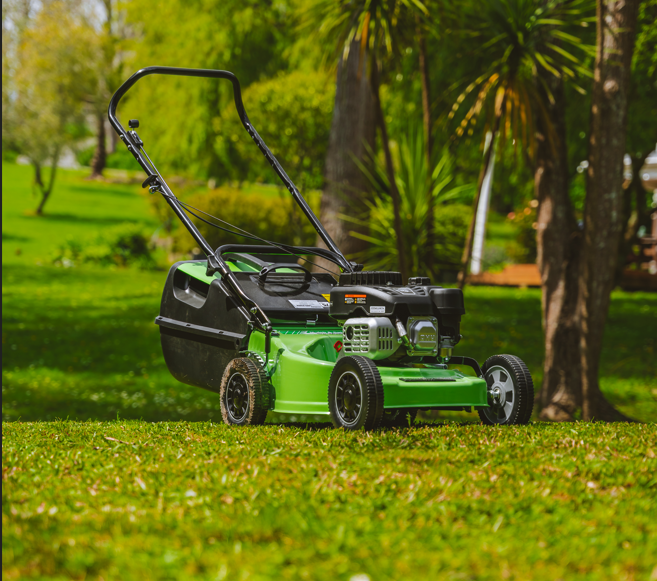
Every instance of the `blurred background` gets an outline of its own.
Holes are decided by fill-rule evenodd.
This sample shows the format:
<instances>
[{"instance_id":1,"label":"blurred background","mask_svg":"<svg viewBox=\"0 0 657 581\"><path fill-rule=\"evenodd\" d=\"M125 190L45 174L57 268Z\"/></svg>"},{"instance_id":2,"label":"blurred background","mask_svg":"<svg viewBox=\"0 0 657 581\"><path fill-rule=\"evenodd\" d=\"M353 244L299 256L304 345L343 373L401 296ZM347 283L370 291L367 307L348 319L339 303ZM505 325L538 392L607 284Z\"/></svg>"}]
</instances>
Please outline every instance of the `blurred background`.
<instances>
[{"instance_id":1,"label":"blurred background","mask_svg":"<svg viewBox=\"0 0 657 581\"><path fill-rule=\"evenodd\" d=\"M111 94L137 69L153 65L223 69L237 74L250 120L346 254L373 270L399 270L405 275L429 275L436 284L467 286L463 349L481 360L495 353L513 351L527 361L540 391L536 413L547 419L657 419L657 250L657 1L634 2L620 66L595 49L601 22L594 1L546 2L523 0L460 2L301 0L170 0L156 5L144 0L5 1L2 8L3 302L3 419L72 418L219 419L218 396L175 383L162 361L154 318L168 267L177 260L198 256L199 251L163 200L140 188L144 175L106 120ZM120 103L119 119L139 119L146 151L181 199L264 238L287 244L315 245L316 235L245 131L235 113L231 85L211 80L152 76L140 81ZM560 304L558 314L575 313L577 332L569 335L573 365L556 354L563 339L551 308L557 269L562 280L579 275L578 290L604 285L607 303L599 308L604 341L592 359L598 376L587 380L603 393L591 409L582 398L580 359L581 316L588 293L573 289L573 305ZM595 68L598 64L626 70L616 149L595 150ZM592 213L604 193L594 188L593 170L610 158L618 161L617 224ZM587 259L595 235L613 241L604 281L597 280ZM200 223L200 229L214 247L235 240ZM585 256L581 265L561 243L572 239ZM574 370L572 379L563 379L562 365Z\"/></svg>"}]
</instances>

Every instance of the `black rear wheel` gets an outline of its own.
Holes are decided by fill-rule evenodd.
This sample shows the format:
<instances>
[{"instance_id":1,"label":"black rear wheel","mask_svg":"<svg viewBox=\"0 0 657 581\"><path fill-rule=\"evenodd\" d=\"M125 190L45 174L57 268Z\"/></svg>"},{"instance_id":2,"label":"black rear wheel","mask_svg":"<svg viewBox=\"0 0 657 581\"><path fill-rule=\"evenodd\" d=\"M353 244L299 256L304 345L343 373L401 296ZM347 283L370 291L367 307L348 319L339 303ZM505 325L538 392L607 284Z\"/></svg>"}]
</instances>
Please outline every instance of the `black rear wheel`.
<instances>
[{"instance_id":1,"label":"black rear wheel","mask_svg":"<svg viewBox=\"0 0 657 581\"><path fill-rule=\"evenodd\" d=\"M269 405L269 386L266 375L260 364L249 358L236 358L231 361L224 372L220 389L221 410L223 421L229 425L259 425L264 423Z\"/></svg>"},{"instance_id":2,"label":"black rear wheel","mask_svg":"<svg viewBox=\"0 0 657 581\"><path fill-rule=\"evenodd\" d=\"M351 430L357 430L362 428L369 430L379 427L382 420L384 399L383 386L380 375L376 366L371 360L361 356L351 356L340 359L336 364L330 378L328 394L330 415L335 427Z\"/></svg>"},{"instance_id":3,"label":"black rear wheel","mask_svg":"<svg viewBox=\"0 0 657 581\"><path fill-rule=\"evenodd\" d=\"M527 424L532 414L534 399L534 390L532 378L527 367L520 358L510 355L496 355L491 357L483 364L482 371L487 384L489 408L480 409L478 413L483 423L489 425L508 425Z\"/></svg>"}]
</instances>

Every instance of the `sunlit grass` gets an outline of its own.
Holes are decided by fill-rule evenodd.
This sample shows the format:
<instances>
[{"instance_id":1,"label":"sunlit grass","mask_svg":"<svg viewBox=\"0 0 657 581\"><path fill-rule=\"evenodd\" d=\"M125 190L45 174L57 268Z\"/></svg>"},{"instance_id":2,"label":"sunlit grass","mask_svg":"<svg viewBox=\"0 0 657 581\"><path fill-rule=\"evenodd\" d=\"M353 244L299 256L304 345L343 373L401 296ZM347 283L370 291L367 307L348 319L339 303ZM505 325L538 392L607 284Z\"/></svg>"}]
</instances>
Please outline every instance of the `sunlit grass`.
<instances>
[{"instance_id":1,"label":"sunlit grass","mask_svg":"<svg viewBox=\"0 0 657 581\"><path fill-rule=\"evenodd\" d=\"M538 424L514 429L455 424L424 426L409 430L357 434L303 425L236 429L213 423L67 422L3 423L3 572L6 579L37 577L137 580L150 579L287 579L348 580L361 573L378 580L431 579L527 579L538 580L647 579L654 572L657 537L655 514L657 432L654 425Z\"/></svg>"}]
</instances>

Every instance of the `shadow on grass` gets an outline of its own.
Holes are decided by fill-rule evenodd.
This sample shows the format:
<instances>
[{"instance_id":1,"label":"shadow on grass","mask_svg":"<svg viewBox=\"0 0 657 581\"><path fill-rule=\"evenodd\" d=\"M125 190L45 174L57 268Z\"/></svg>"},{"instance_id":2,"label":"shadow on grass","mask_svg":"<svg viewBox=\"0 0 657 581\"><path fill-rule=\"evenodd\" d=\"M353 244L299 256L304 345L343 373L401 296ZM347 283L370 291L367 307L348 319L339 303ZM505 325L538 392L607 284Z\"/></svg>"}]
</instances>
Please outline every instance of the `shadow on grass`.
<instances>
[{"instance_id":1,"label":"shadow on grass","mask_svg":"<svg viewBox=\"0 0 657 581\"><path fill-rule=\"evenodd\" d=\"M2 242L26 242L31 240L31 238L23 236L15 235L4 232L2 232Z\"/></svg>"},{"instance_id":2,"label":"shadow on grass","mask_svg":"<svg viewBox=\"0 0 657 581\"><path fill-rule=\"evenodd\" d=\"M24 215L23 217L35 220L34 227L38 226L37 221L49 222L59 224L72 224L95 225L106 225L104 226L123 224L127 222L131 222L143 224L143 221L130 219L125 217L94 216L66 213L46 213L41 216L31 215Z\"/></svg>"},{"instance_id":3,"label":"shadow on grass","mask_svg":"<svg viewBox=\"0 0 657 581\"><path fill-rule=\"evenodd\" d=\"M99 196L105 196L130 198L134 198L139 195L137 192L137 187L140 187L143 180L139 179L128 183L106 180L99 182L91 182L89 185L85 184L69 184L66 188L70 191L88 196L92 199ZM125 187L127 186L134 186L134 189ZM137 169L142 169L137 165ZM101 183L101 189L98 188ZM113 187L115 186L124 186L122 187Z\"/></svg>"}]
</instances>

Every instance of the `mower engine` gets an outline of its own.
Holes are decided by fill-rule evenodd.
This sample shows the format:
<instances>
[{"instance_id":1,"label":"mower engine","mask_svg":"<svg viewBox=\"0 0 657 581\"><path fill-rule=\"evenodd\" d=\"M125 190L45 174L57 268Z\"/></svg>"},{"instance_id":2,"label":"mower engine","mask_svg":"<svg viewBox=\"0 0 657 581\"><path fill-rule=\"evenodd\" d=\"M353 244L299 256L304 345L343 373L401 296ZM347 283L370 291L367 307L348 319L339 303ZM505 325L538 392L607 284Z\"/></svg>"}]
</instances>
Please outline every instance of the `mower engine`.
<instances>
[{"instance_id":1,"label":"mower engine","mask_svg":"<svg viewBox=\"0 0 657 581\"><path fill-rule=\"evenodd\" d=\"M398 361L424 357L440 358L445 361L451 357L452 350L460 340L460 319L465 312L462 291L458 289L447 289L431 285L427 277L410 278L408 285L403 285L400 272L369 272L341 273L338 285L331 290L330 315L343 324L343 348L341 355L360 355L376 360Z\"/></svg>"}]
</instances>

